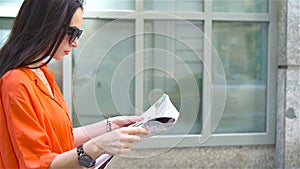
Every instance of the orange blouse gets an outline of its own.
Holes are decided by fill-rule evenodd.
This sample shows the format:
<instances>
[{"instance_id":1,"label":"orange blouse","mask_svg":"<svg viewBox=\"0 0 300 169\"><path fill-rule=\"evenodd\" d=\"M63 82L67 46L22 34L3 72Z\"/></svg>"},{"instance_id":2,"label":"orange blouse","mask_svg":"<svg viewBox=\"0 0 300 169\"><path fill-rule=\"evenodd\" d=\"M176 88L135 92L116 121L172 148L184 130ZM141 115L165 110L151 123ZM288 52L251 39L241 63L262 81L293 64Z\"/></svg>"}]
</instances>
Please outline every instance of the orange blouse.
<instances>
[{"instance_id":1,"label":"orange blouse","mask_svg":"<svg viewBox=\"0 0 300 169\"><path fill-rule=\"evenodd\" d=\"M72 126L67 106L58 86L56 83L52 72L48 70L47 65L41 68L48 80L54 95L54 99L50 94L46 87L38 77L29 68L19 68L11 70L1 77L0 82L0 133L1 137L0 142L0 168L48 168L54 158L59 154L74 148L74 140L72 130Z\"/></svg>"}]
</instances>

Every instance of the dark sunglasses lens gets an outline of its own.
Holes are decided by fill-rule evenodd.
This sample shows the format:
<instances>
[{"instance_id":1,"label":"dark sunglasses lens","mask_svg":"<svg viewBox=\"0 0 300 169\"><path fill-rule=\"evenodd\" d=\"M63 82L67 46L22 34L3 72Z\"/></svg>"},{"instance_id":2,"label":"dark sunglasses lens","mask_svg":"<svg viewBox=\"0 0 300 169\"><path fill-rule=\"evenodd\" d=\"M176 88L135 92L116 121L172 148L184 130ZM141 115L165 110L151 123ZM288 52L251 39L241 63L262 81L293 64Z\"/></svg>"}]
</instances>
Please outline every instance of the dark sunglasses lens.
<instances>
[{"instance_id":1,"label":"dark sunglasses lens","mask_svg":"<svg viewBox=\"0 0 300 169\"><path fill-rule=\"evenodd\" d=\"M79 28L69 27L70 35L71 33L70 39L70 43L72 43L76 38L76 36L78 40L81 35L83 31L78 29Z\"/></svg>"},{"instance_id":2,"label":"dark sunglasses lens","mask_svg":"<svg viewBox=\"0 0 300 169\"><path fill-rule=\"evenodd\" d=\"M72 35L71 35L70 40L71 44L76 38L78 33L78 30L74 29L73 30Z\"/></svg>"},{"instance_id":3,"label":"dark sunglasses lens","mask_svg":"<svg viewBox=\"0 0 300 169\"><path fill-rule=\"evenodd\" d=\"M82 34L83 31L82 30L78 30L77 36L78 40Z\"/></svg>"}]
</instances>

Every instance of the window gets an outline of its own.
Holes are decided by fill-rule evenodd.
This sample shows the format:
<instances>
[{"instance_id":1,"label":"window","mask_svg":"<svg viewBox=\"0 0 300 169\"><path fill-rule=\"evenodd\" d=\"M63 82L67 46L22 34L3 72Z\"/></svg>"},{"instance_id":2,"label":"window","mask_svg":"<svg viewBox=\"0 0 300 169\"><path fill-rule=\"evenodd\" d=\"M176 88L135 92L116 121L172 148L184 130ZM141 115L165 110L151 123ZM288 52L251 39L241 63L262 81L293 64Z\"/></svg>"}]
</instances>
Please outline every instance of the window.
<instances>
[{"instance_id":1,"label":"window","mask_svg":"<svg viewBox=\"0 0 300 169\"><path fill-rule=\"evenodd\" d=\"M277 1L250 1L244 0L232 1L172 0L168 1L148 0L146 1L122 1L122 5L113 2L100 2L86 8L83 27L85 36L80 41L82 46L74 51L74 84L74 109L78 116L77 125L86 124L116 115L129 115L140 114L148 108L153 101L163 92L167 93L181 114L178 122L172 129L141 146L142 147L196 146L215 145L274 144L275 126L275 105L274 94L275 86L271 85L275 80L274 68L276 52L270 49L275 46Z\"/></svg>"},{"instance_id":2,"label":"window","mask_svg":"<svg viewBox=\"0 0 300 169\"><path fill-rule=\"evenodd\" d=\"M86 2L83 27L84 33L80 40L80 47L72 51L72 57L66 57L57 74L60 79L63 92L72 112L74 126L84 125L117 115L129 115L140 114L146 110L155 99L165 92L181 113L178 123L170 130L155 138L141 143L137 147L158 148L193 146L275 144L275 116L276 50L277 1L264 0L260 1L238 0L213 0L209 1L197 0L171 0L167 1L151 0L106 0L102 1L90 0ZM5 37L8 28L2 26L7 15L0 12L1 17L1 39ZM7 2L3 9L7 9L18 4L11 5L11 1Z\"/></svg>"}]
</instances>

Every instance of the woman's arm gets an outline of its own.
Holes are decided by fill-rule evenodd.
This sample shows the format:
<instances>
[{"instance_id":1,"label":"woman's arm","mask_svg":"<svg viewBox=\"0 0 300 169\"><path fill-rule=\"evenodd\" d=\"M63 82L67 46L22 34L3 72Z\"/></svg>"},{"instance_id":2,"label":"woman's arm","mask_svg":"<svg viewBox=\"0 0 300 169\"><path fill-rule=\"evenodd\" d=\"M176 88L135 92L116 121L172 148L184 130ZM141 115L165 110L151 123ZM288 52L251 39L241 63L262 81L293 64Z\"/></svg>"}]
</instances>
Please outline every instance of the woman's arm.
<instances>
[{"instance_id":1,"label":"woman's arm","mask_svg":"<svg viewBox=\"0 0 300 169\"><path fill-rule=\"evenodd\" d=\"M144 134L146 135L150 133L144 128L127 127L123 127L110 132L105 132L105 133L90 140L85 143L83 147L86 154L94 160L96 160L100 155L105 154L122 154L130 152L132 147L133 147L135 142L140 141L140 134ZM58 168L82 168L78 163L78 158L76 148L58 155L54 159L51 164L49 168L51 169Z\"/></svg>"},{"instance_id":2,"label":"woman's arm","mask_svg":"<svg viewBox=\"0 0 300 169\"><path fill-rule=\"evenodd\" d=\"M104 120L102 121L85 126L79 127L73 129L74 141L74 146L76 147L86 142L92 138L93 138L102 134L106 132L106 123Z\"/></svg>"}]
</instances>

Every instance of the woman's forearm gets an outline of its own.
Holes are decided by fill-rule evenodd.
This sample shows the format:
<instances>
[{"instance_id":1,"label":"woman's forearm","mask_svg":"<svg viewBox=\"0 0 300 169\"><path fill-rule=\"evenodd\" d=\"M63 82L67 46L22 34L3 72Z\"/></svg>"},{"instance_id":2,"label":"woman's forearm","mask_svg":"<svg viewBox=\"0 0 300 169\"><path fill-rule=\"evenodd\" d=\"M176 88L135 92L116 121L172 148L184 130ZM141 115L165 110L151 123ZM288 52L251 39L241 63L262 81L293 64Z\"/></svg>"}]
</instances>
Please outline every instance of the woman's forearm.
<instances>
[{"instance_id":1,"label":"woman's forearm","mask_svg":"<svg viewBox=\"0 0 300 169\"><path fill-rule=\"evenodd\" d=\"M106 132L106 121L105 120L92 124L80 127L78 127L73 129L74 141L74 146L76 147L86 142L92 138L93 138L102 134Z\"/></svg>"},{"instance_id":2,"label":"woman's forearm","mask_svg":"<svg viewBox=\"0 0 300 169\"><path fill-rule=\"evenodd\" d=\"M79 165L77 152L77 148L75 148L73 149L58 155L55 157L50 166L49 169L59 169L64 168L81 169L83 168ZM84 149L85 153L89 155L93 160L96 160L101 154L105 153L103 149L99 148L94 142L90 141L84 144Z\"/></svg>"},{"instance_id":3,"label":"woman's forearm","mask_svg":"<svg viewBox=\"0 0 300 169\"><path fill-rule=\"evenodd\" d=\"M82 169L83 168L79 165L78 160L76 148L69 151L63 153L56 156L49 167L49 169L64 168Z\"/></svg>"}]
</instances>

